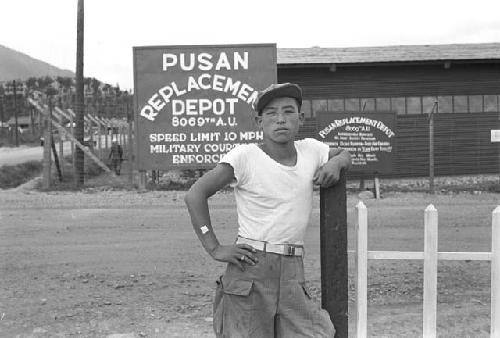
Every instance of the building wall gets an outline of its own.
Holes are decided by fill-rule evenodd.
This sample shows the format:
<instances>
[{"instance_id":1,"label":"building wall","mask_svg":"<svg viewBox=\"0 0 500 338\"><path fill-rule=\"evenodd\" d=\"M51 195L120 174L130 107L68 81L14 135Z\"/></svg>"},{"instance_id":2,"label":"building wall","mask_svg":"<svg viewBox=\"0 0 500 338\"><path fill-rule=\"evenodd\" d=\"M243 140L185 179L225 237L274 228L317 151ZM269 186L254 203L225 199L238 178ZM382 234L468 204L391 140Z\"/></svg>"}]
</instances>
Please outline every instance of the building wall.
<instances>
[{"instance_id":1,"label":"building wall","mask_svg":"<svg viewBox=\"0 0 500 338\"><path fill-rule=\"evenodd\" d=\"M500 144L490 143L490 129L500 129L500 63L452 63L450 68L446 69L443 63L435 64L376 66L338 66L335 72L331 72L328 67L278 68L278 82L296 82L304 89L304 103L303 107L307 120L299 137L315 137L315 116L318 111L393 111L397 113L398 134L393 176L403 177L428 175L428 138L428 114L432 109L434 102L438 102L435 118L435 175L451 175L493 173L499 173L499 152Z\"/></svg>"}]
</instances>

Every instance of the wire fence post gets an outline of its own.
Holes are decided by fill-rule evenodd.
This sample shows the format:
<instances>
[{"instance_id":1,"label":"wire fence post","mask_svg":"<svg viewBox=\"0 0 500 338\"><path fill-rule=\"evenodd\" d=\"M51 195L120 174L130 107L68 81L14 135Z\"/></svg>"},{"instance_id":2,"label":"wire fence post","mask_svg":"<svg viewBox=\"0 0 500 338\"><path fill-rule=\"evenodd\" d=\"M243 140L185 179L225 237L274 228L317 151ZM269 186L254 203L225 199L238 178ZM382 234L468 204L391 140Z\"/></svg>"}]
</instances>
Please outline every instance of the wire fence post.
<instances>
[{"instance_id":1,"label":"wire fence post","mask_svg":"<svg viewBox=\"0 0 500 338\"><path fill-rule=\"evenodd\" d=\"M47 108L47 112L44 116L44 126L43 139L44 143L43 156L43 166L42 185L44 189L49 189L51 185L51 140L52 130L51 118L49 110Z\"/></svg>"},{"instance_id":2,"label":"wire fence post","mask_svg":"<svg viewBox=\"0 0 500 338\"><path fill-rule=\"evenodd\" d=\"M428 118L429 122L429 192L432 194L436 193L435 192L434 177L435 166L434 161L434 113L435 109L437 106L437 101L436 101L433 106Z\"/></svg>"}]
</instances>

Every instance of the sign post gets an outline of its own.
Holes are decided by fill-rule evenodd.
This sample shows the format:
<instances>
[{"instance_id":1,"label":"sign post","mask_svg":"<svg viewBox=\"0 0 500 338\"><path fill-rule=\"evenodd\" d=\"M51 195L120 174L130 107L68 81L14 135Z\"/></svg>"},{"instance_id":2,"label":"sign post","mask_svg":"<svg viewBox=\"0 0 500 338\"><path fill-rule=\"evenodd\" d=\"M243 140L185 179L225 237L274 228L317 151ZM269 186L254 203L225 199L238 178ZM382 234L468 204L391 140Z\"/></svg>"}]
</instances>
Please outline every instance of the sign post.
<instances>
[{"instance_id":1,"label":"sign post","mask_svg":"<svg viewBox=\"0 0 500 338\"><path fill-rule=\"evenodd\" d=\"M351 171L355 173L369 173L375 175L375 181L377 198L379 197L378 180L377 174L392 172L392 153L395 146L395 114L390 112L364 112L319 112L317 118L317 138L330 146L343 148L351 153L353 164ZM334 322L336 330L336 338L348 338L348 266L347 243L346 173L342 172L340 180L335 186L327 189L321 189L320 198L320 229L321 263L322 306L328 311Z\"/></svg>"},{"instance_id":2,"label":"sign post","mask_svg":"<svg viewBox=\"0 0 500 338\"><path fill-rule=\"evenodd\" d=\"M348 265L347 242L347 206L346 183L346 173L342 171L338 184L328 188L320 190L320 249L321 271L321 284L322 306L330 315L336 329L335 338L348 338Z\"/></svg>"},{"instance_id":3,"label":"sign post","mask_svg":"<svg viewBox=\"0 0 500 338\"><path fill-rule=\"evenodd\" d=\"M252 105L257 97L258 91L277 81L276 63L277 53L275 44L254 44L248 45L134 47L135 116L136 130L136 168L140 171L178 169L195 169L212 168L217 164L222 156L238 144L259 142L263 138L262 131L257 131Z\"/></svg>"}]
</instances>

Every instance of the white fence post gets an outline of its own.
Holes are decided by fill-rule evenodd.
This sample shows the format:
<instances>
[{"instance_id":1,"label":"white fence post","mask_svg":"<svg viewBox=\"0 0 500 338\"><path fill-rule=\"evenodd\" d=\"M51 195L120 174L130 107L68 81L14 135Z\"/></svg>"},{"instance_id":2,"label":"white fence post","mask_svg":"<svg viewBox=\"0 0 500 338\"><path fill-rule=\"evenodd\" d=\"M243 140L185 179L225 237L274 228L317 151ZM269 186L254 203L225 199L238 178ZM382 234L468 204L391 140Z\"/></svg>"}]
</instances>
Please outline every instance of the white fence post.
<instances>
[{"instance_id":1,"label":"white fence post","mask_svg":"<svg viewBox=\"0 0 500 338\"><path fill-rule=\"evenodd\" d=\"M356 283L356 338L365 338L367 335L367 276L368 272L367 261L368 261L367 254L368 250L367 245L367 209L364 203L361 201L356 205L357 213L357 219L355 231L356 237L356 262L355 260L357 274Z\"/></svg>"},{"instance_id":2,"label":"white fence post","mask_svg":"<svg viewBox=\"0 0 500 338\"><path fill-rule=\"evenodd\" d=\"M437 269L438 255L437 251L438 247L438 213L434 206L431 204L425 209L424 224L424 279L423 302L423 338L431 338L436 337L437 296Z\"/></svg>"},{"instance_id":3,"label":"white fence post","mask_svg":"<svg viewBox=\"0 0 500 338\"><path fill-rule=\"evenodd\" d=\"M492 215L492 238L491 261L491 337L496 338L500 337L500 206L497 206Z\"/></svg>"}]
</instances>

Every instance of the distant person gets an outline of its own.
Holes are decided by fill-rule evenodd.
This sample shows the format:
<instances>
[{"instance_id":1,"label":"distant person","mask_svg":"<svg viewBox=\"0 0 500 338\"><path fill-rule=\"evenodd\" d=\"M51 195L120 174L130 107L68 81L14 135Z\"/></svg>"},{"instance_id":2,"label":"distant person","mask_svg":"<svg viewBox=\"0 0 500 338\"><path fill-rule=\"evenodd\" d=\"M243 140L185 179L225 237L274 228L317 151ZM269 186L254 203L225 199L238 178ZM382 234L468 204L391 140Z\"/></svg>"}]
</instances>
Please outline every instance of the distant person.
<instances>
[{"instance_id":1,"label":"distant person","mask_svg":"<svg viewBox=\"0 0 500 338\"><path fill-rule=\"evenodd\" d=\"M116 175L120 175L121 168L121 164L123 160L123 150L120 144L118 144L117 140L113 139L109 155L109 159L111 159L111 164L112 168L116 174Z\"/></svg>"},{"instance_id":2,"label":"distant person","mask_svg":"<svg viewBox=\"0 0 500 338\"><path fill-rule=\"evenodd\" d=\"M335 330L328 314L312 301L306 289L303 262L303 238L312 212L313 184L329 187L338 181L342 169L347 169L351 164L351 157L347 151L335 148L329 149L328 145L311 138L295 141L298 131L304 120L304 115L301 111L302 92L298 84L273 84L259 94L254 105L256 123L263 132L263 143L237 146L224 156L216 167L198 179L186 195L185 199L194 229L204 248L215 260L228 263L225 274L219 279L214 305L214 329L217 337L334 337ZM238 236L234 244L220 245L212 226L207 199L228 184L234 188L238 217Z\"/></svg>"}]
</instances>

